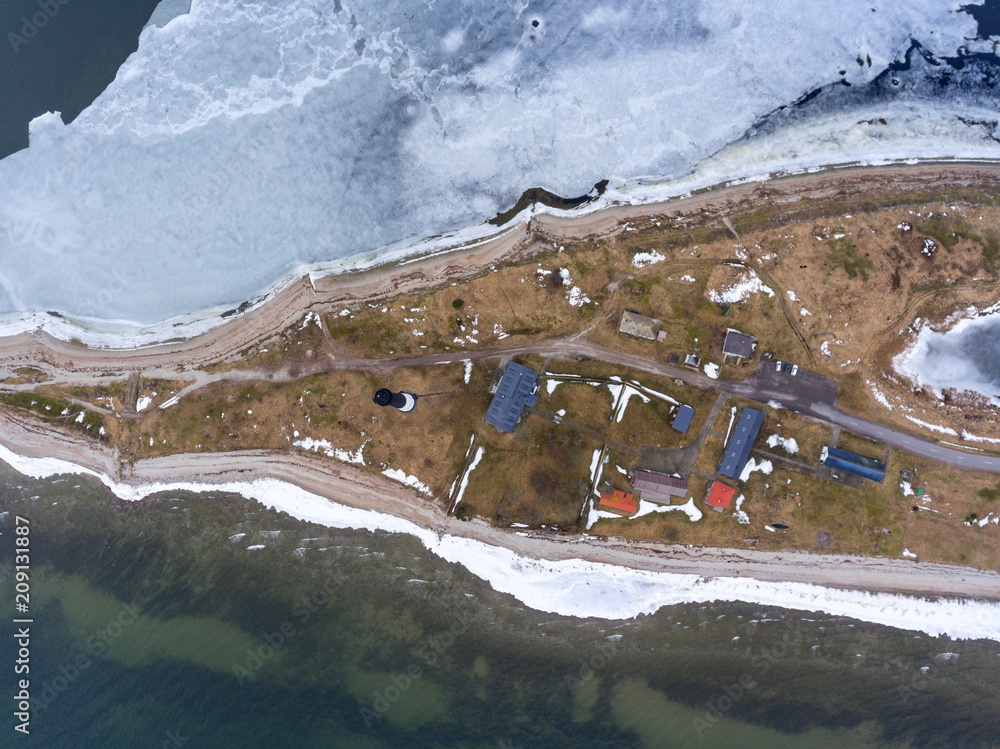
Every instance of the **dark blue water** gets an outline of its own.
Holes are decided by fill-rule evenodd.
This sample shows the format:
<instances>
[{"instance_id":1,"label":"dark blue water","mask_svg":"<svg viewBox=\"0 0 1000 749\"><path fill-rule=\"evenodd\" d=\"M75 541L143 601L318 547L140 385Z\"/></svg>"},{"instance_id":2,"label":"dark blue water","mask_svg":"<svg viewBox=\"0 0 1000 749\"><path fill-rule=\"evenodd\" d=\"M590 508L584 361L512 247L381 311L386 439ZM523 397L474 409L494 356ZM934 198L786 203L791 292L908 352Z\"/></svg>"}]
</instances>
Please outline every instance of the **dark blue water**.
<instances>
[{"instance_id":1,"label":"dark blue water","mask_svg":"<svg viewBox=\"0 0 1000 749\"><path fill-rule=\"evenodd\" d=\"M0 159L28 145L28 123L35 117L48 111L60 111L68 124L101 93L114 78L119 67L137 47L139 33L150 17L159 0L5 0L0 6Z\"/></svg>"},{"instance_id":2,"label":"dark blue water","mask_svg":"<svg viewBox=\"0 0 1000 749\"><path fill-rule=\"evenodd\" d=\"M77 477L34 482L2 469L0 478L0 536L3 610L0 637L11 643L12 515L30 516L32 548L31 735L15 737L10 709L1 724L4 746L129 748L151 746L226 747L742 747L994 746L1000 725L994 708L1000 677L997 642L954 642L822 615L730 603L676 606L630 621L579 620L530 611L457 567L430 556L411 537L325 529L273 513L238 497L166 496L135 505L114 500L101 488ZM12 705L14 648L0 648L0 694Z\"/></svg>"}]
</instances>

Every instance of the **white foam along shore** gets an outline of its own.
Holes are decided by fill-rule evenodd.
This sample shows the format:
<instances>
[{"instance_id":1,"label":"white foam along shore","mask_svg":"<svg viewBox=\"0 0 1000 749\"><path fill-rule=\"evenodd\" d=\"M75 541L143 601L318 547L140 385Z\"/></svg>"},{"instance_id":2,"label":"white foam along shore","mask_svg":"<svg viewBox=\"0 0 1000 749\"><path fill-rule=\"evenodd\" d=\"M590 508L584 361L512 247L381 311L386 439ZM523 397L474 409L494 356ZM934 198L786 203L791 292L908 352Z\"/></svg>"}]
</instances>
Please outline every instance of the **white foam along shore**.
<instances>
[{"instance_id":1,"label":"white foam along shore","mask_svg":"<svg viewBox=\"0 0 1000 749\"><path fill-rule=\"evenodd\" d=\"M452 563L460 564L501 592L536 610L566 616L624 619L651 613L664 606L725 600L825 613L953 639L990 639L1000 641L1000 604L982 601L947 599L930 600L894 594L844 590L803 583L775 583L743 578L705 578L695 575L648 571L575 559L554 561L519 555L512 550L473 539L436 532L393 515L345 506L281 481L271 479L213 484L194 482L146 484L138 487L120 483L106 476L61 459L23 457L0 445L0 459L31 478L43 478L61 474L84 474L96 477L121 499L135 501L160 491L235 492L302 520L332 527L387 531L415 536L429 551Z\"/></svg>"}]
</instances>

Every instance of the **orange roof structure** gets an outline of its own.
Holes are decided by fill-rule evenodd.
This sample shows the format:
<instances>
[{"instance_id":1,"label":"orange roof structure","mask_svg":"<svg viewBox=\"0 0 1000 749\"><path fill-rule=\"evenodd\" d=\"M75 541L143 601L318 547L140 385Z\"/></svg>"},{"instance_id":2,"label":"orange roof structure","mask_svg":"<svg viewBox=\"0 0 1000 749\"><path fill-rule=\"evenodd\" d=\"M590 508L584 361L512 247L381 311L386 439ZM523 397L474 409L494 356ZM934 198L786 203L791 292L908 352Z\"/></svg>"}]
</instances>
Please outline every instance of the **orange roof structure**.
<instances>
[{"instance_id":1,"label":"orange roof structure","mask_svg":"<svg viewBox=\"0 0 1000 749\"><path fill-rule=\"evenodd\" d=\"M729 507L736 489L716 480L713 485L712 489L707 501L711 505L715 507L724 509Z\"/></svg>"},{"instance_id":2,"label":"orange roof structure","mask_svg":"<svg viewBox=\"0 0 1000 749\"><path fill-rule=\"evenodd\" d=\"M634 499L634 495L620 490L615 490L610 493L602 493L600 499L599 508L620 514L627 515L634 515L638 510L638 501Z\"/></svg>"}]
</instances>

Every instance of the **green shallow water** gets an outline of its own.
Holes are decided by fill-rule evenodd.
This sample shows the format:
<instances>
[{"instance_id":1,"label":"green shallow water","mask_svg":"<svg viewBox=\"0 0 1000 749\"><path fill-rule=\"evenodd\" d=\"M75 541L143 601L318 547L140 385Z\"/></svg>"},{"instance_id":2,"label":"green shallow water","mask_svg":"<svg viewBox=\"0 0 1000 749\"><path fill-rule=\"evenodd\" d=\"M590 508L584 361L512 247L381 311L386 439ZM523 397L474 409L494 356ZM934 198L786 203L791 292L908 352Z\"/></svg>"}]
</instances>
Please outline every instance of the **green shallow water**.
<instances>
[{"instance_id":1,"label":"green shallow water","mask_svg":"<svg viewBox=\"0 0 1000 749\"><path fill-rule=\"evenodd\" d=\"M0 471L1 600L13 602L13 514L30 516L32 548L32 720L29 738L13 733L13 716L6 717L4 744L44 747L731 747L996 746L1000 727L994 706L1000 681L1000 643L955 642L824 615L739 604L681 605L629 621L582 620L531 611L456 566L431 556L410 536L326 529L274 513L234 495L167 495L136 504L119 502L92 481L72 476L34 482L3 467ZM14 700L13 647L0 650L0 692ZM6 604L0 635L13 642L12 604Z\"/></svg>"}]
</instances>

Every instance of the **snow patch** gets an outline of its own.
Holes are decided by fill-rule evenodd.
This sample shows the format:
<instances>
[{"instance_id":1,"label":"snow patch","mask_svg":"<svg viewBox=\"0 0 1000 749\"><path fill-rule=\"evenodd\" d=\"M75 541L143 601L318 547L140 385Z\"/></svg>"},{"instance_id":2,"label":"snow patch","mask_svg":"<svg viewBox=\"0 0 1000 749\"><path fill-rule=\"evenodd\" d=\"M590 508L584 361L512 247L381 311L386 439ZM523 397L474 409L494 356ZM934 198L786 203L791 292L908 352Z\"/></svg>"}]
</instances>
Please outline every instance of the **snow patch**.
<instances>
[{"instance_id":1,"label":"snow patch","mask_svg":"<svg viewBox=\"0 0 1000 749\"><path fill-rule=\"evenodd\" d=\"M643 268L662 261L666 259L664 255L655 250L637 253L633 256L632 261L633 266L637 268Z\"/></svg>"},{"instance_id":2,"label":"snow patch","mask_svg":"<svg viewBox=\"0 0 1000 749\"><path fill-rule=\"evenodd\" d=\"M796 440L793 438L784 438L776 434L772 434L767 439L766 443L768 447L773 448L780 445L788 454L797 454L799 449Z\"/></svg>"},{"instance_id":3,"label":"snow patch","mask_svg":"<svg viewBox=\"0 0 1000 749\"><path fill-rule=\"evenodd\" d=\"M715 289L709 290L709 298L715 303L728 305L746 302L752 294L761 293L774 297L774 291L763 283L758 275L751 268L740 268L735 283L721 290Z\"/></svg>"},{"instance_id":4,"label":"snow patch","mask_svg":"<svg viewBox=\"0 0 1000 749\"><path fill-rule=\"evenodd\" d=\"M755 458L751 457L740 474L740 482L746 482L752 473L759 471L765 475L769 475L773 469L773 465L770 460L764 459L758 464Z\"/></svg>"},{"instance_id":5,"label":"snow patch","mask_svg":"<svg viewBox=\"0 0 1000 749\"><path fill-rule=\"evenodd\" d=\"M312 438L306 438L301 440L296 440L292 444L303 449L318 452L322 452L328 456L344 462L361 465L365 465L363 454L364 449L370 440L366 440L365 443L352 453L342 449L333 447L331 443L325 439L321 440L316 440Z\"/></svg>"},{"instance_id":6,"label":"snow patch","mask_svg":"<svg viewBox=\"0 0 1000 749\"><path fill-rule=\"evenodd\" d=\"M412 487L424 494L428 496L432 496L432 492L430 488L415 477L407 474L401 470L389 468L382 471L383 475L391 479Z\"/></svg>"}]
</instances>

